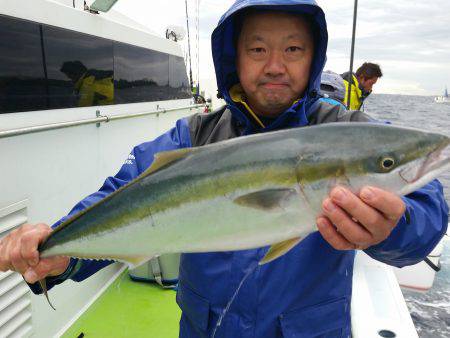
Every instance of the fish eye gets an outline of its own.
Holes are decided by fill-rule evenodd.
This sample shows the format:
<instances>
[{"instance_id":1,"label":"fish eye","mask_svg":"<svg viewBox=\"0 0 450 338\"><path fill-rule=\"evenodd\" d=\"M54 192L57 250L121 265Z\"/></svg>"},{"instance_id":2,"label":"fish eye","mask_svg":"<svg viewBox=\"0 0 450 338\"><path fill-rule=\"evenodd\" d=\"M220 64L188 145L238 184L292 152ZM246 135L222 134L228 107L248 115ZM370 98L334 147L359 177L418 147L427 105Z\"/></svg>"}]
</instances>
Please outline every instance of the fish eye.
<instances>
[{"instance_id":1,"label":"fish eye","mask_svg":"<svg viewBox=\"0 0 450 338\"><path fill-rule=\"evenodd\" d=\"M380 167L382 170L383 171L388 171L392 169L395 166L396 162L394 158L390 156L385 156L380 159Z\"/></svg>"}]
</instances>

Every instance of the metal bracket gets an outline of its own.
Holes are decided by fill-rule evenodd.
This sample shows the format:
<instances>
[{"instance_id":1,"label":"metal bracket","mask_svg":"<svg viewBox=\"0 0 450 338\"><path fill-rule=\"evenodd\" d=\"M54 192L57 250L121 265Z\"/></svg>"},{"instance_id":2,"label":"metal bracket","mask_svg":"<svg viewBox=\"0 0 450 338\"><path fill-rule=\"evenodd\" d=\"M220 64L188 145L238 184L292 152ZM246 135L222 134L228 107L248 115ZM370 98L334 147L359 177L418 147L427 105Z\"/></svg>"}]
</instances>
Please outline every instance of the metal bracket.
<instances>
[{"instance_id":1,"label":"metal bracket","mask_svg":"<svg viewBox=\"0 0 450 338\"><path fill-rule=\"evenodd\" d=\"M104 12L108 12L115 4L118 0L97 0L92 3L91 6L91 10L99 11Z\"/></svg>"},{"instance_id":2,"label":"metal bracket","mask_svg":"<svg viewBox=\"0 0 450 338\"><path fill-rule=\"evenodd\" d=\"M109 117L104 115L101 115L100 110L97 110L96 113L96 117L99 118L106 118L106 121L103 121L106 123L110 121ZM101 123L99 122L98 123L97 121L96 126L98 129L101 125Z\"/></svg>"},{"instance_id":3,"label":"metal bracket","mask_svg":"<svg viewBox=\"0 0 450 338\"><path fill-rule=\"evenodd\" d=\"M162 272L159 259L158 257L153 257L155 258L150 259L148 263L149 270L151 271L155 279L156 283L165 289L173 289L177 286L173 285L165 285L163 282Z\"/></svg>"},{"instance_id":4,"label":"metal bracket","mask_svg":"<svg viewBox=\"0 0 450 338\"><path fill-rule=\"evenodd\" d=\"M90 8L87 4L85 0L84 2L84 10L92 14L99 14L99 12Z\"/></svg>"},{"instance_id":5,"label":"metal bracket","mask_svg":"<svg viewBox=\"0 0 450 338\"><path fill-rule=\"evenodd\" d=\"M156 109L157 111L161 110L161 112L158 112L156 115L158 118L160 113L161 113L163 114L167 112L168 111L164 108L160 107L159 103L158 105L157 103Z\"/></svg>"},{"instance_id":6,"label":"metal bracket","mask_svg":"<svg viewBox=\"0 0 450 338\"><path fill-rule=\"evenodd\" d=\"M96 116L97 118L101 117L100 111L98 109L96 112ZM97 128L99 128L101 124L99 123L101 122L97 122L96 125Z\"/></svg>"}]
</instances>

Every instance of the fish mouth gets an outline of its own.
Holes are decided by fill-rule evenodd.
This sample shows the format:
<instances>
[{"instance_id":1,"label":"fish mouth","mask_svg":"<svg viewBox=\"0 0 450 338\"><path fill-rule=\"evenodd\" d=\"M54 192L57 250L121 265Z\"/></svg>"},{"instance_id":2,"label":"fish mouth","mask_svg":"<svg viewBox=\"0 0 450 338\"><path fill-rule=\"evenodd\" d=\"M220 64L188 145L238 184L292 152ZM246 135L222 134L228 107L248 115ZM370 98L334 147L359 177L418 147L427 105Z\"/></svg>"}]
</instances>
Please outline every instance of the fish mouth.
<instances>
[{"instance_id":1,"label":"fish mouth","mask_svg":"<svg viewBox=\"0 0 450 338\"><path fill-rule=\"evenodd\" d=\"M450 140L449 140L438 147L424 158L414 161L415 163L399 171L399 175L403 181L408 184L401 193L405 195L416 190L429 182L445 171L450 169Z\"/></svg>"}]
</instances>

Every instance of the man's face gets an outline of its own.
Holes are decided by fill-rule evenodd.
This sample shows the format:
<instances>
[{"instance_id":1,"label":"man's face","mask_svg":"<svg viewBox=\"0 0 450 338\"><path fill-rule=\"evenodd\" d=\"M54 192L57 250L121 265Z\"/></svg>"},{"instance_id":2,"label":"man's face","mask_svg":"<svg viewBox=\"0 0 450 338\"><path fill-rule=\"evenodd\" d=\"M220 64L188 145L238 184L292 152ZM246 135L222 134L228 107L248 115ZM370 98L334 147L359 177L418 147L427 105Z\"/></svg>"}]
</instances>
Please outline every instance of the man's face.
<instances>
[{"instance_id":1,"label":"man's face","mask_svg":"<svg viewBox=\"0 0 450 338\"><path fill-rule=\"evenodd\" d=\"M361 77L358 82L359 82L366 92L371 92L373 88L373 85L377 84L378 78L376 77L368 79Z\"/></svg>"},{"instance_id":2,"label":"man's face","mask_svg":"<svg viewBox=\"0 0 450 338\"><path fill-rule=\"evenodd\" d=\"M302 96L308 84L310 72L314 51L314 44L308 23L300 17L284 13L270 12L252 14L245 18L237 45L237 70L242 87L247 97L247 102L257 115L272 117L277 116L292 105L294 101Z\"/></svg>"}]
</instances>

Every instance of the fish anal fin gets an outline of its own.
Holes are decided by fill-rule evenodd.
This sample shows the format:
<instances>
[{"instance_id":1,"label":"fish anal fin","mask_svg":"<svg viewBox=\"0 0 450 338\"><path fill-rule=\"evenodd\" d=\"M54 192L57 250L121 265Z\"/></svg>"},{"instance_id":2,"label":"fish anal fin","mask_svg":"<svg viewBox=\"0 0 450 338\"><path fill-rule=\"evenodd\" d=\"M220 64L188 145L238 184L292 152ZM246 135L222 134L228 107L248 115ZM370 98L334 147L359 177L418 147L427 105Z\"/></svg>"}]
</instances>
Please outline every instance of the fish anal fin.
<instances>
[{"instance_id":1,"label":"fish anal fin","mask_svg":"<svg viewBox=\"0 0 450 338\"><path fill-rule=\"evenodd\" d=\"M296 238L291 239L272 245L264 257L259 263L259 265L262 265L270 262L278 258L286 253L294 247L300 242L302 238L298 237Z\"/></svg>"},{"instance_id":2,"label":"fish anal fin","mask_svg":"<svg viewBox=\"0 0 450 338\"><path fill-rule=\"evenodd\" d=\"M88 260L94 260L101 261L105 260L110 261L115 261L127 264L131 270L132 269L141 265L157 255L140 256L142 255L137 256L133 255L114 255L110 254L104 255L100 255L78 254L69 254L70 257Z\"/></svg>"},{"instance_id":3,"label":"fish anal fin","mask_svg":"<svg viewBox=\"0 0 450 338\"><path fill-rule=\"evenodd\" d=\"M111 259L127 264L131 270L132 269L135 268L143 264L155 256L112 256Z\"/></svg>"},{"instance_id":4,"label":"fish anal fin","mask_svg":"<svg viewBox=\"0 0 450 338\"><path fill-rule=\"evenodd\" d=\"M281 188L277 189L267 189L254 192L244 195L237 197L233 202L239 205L261 210L269 211L278 210L283 210L283 202L288 199L293 195L297 193L295 189L285 188Z\"/></svg>"},{"instance_id":5,"label":"fish anal fin","mask_svg":"<svg viewBox=\"0 0 450 338\"><path fill-rule=\"evenodd\" d=\"M183 148L175 150L159 152L154 155L154 160L150 166L150 167L145 170L142 174L142 176L146 176L156 171L170 163L182 158L193 151L193 148Z\"/></svg>"}]
</instances>

